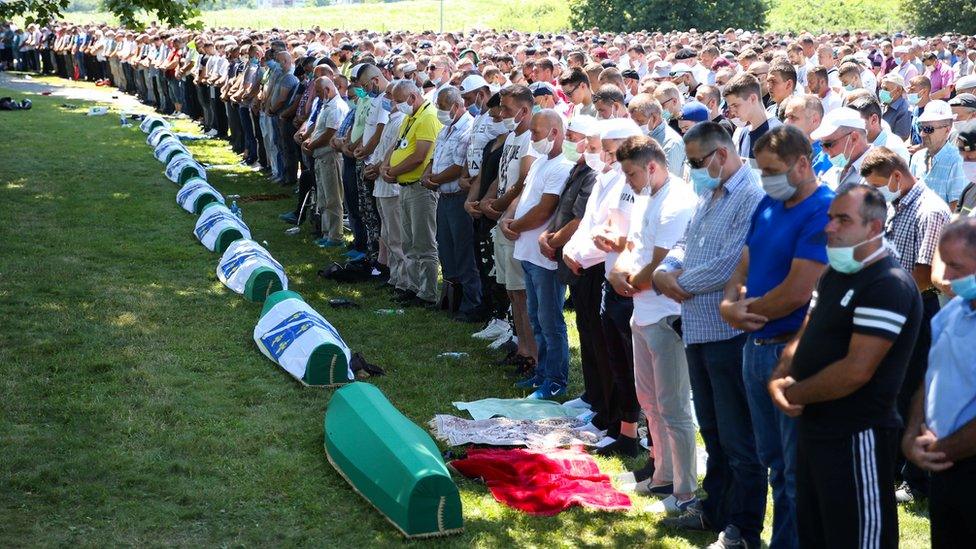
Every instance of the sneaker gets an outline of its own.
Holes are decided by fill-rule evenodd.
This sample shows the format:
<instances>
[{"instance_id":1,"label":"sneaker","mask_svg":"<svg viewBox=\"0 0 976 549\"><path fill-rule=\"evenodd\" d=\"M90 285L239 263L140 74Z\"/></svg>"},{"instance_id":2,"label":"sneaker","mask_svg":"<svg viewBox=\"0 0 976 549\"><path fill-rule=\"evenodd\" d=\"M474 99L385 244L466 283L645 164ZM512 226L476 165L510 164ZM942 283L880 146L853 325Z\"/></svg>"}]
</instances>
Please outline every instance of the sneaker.
<instances>
[{"instance_id":1,"label":"sneaker","mask_svg":"<svg viewBox=\"0 0 976 549\"><path fill-rule=\"evenodd\" d=\"M314 241L314 242L318 247L323 248L328 248L340 246L343 244L341 242L337 242L332 240L327 237L323 237Z\"/></svg>"},{"instance_id":2,"label":"sneaker","mask_svg":"<svg viewBox=\"0 0 976 549\"><path fill-rule=\"evenodd\" d=\"M470 336L477 339L494 340L511 331L509 324L504 320L493 318L488 323L481 331L475 333Z\"/></svg>"},{"instance_id":3,"label":"sneaker","mask_svg":"<svg viewBox=\"0 0 976 549\"><path fill-rule=\"evenodd\" d=\"M297 224L298 220L297 215L293 212L287 212L279 215L279 219L287 223L292 224Z\"/></svg>"},{"instance_id":4,"label":"sneaker","mask_svg":"<svg viewBox=\"0 0 976 549\"><path fill-rule=\"evenodd\" d=\"M399 304L405 304L412 301L417 298L416 293L411 291L407 291L397 290L397 292L392 299L395 302Z\"/></svg>"},{"instance_id":5,"label":"sneaker","mask_svg":"<svg viewBox=\"0 0 976 549\"><path fill-rule=\"evenodd\" d=\"M661 520L660 524L666 527L675 529L701 531L713 531L713 528L706 518L701 508L700 502L689 506L682 514L675 517L667 517ZM721 534L719 540L723 540ZM733 525L729 528L735 528Z\"/></svg>"},{"instance_id":6,"label":"sneaker","mask_svg":"<svg viewBox=\"0 0 976 549\"><path fill-rule=\"evenodd\" d=\"M498 350L510 343L517 347L518 338L510 332L507 332L487 346L492 350Z\"/></svg>"},{"instance_id":7,"label":"sneaker","mask_svg":"<svg viewBox=\"0 0 976 549\"><path fill-rule=\"evenodd\" d=\"M564 402L563 405L564 406L572 408L586 409L587 410L591 409L591 405L580 397L574 399Z\"/></svg>"},{"instance_id":8,"label":"sneaker","mask_svg":"<svg viewBox=\"0 0 976 549\"><path fill-rule=\"evenodd\" d=\"M633 473L628 472L620 475L617 477L620 484L620 490L634 493L650 497L665 498L672 496L673 492L673 484L655 485L652 484L652 478L647 478L640 481L634 481Z\"/></svg>"},{"instance_id":9,"label":"sneaker","mask_svg":"<svg viewBox=\"0 0 976 549\"><path fill-rule=\"evenodd\" d=\"M524 379L515 383L515 387L523 389L536 389L543 385L545 379L540 376L534 374L534 376Z\"/></svg>"},{"instance_id":10,"label":"sneaker","mask_svg":"<svg viewBox=\"0 0 976 549\"><path fill-rule=\"evenodd\" d=\"M606 431L600 429L591 422L583 426L579 430L591 433L598 437L602 438L606 436Z\"/></svg>"},{"instance_id":11,"label":"sneaker","mask_svg":"<svg viewBox=\"0 0 976 549\"><path fill-rule=\"evenodd\" d=\"M693 496L687 500L683 501L679 501L674 495L670 495L662 500L651 503L644 508L644 513L662 514L677 515L686 511L688 507L695 504L698 500Z\"/></svg>"},{"instance_id":12,"label":"sneaker","mask_svg":"<svg viewBox=\"0 0 976 549\"><path fill-rule=\"evenodd\" d=\"M742 537L737 527L733 525L729 525L719 535L718 539L707 547L707 549L748 549L749 545Z\"/></svg>"},{"instance_id":13,"label":"sneaker","mask_svg":"<svg viewBox=\"0 0 976 549\"><path fill-rule=\"evenodd\" d=\"M613 443L599 449L596 454L606 457L610 457L614 456L621 457L636 457L640 455L641 449L636 438L632 438L621 434Z\"/></svg>"},{"instance_id":14,"label":"sneaker","mask_svg":"<svg viewBox=\"0 0 976 549\"><path fill-rule=\"evenodd\" d=\"M895 496L896 502L900 504L904 503L905 504L914 502L916 498L916 494L906 482L904 482L896 488Z\"/></svg>"},{"instance_id":15,"label":"sneaker","mask_svg":"<svg viewBox=\"0 0 976 549\"><path fill-rule=\"evenodd\" d=\"M575 416L575 417L581 421L591 422L594 417L596 416L596 412L589 410L585 410L582 412Z\"/></svg>"},{"instance_id":16,"label":"sneaker","mask_svg":"<svg viewBox=\"0 0 976 549\"><path fill-rule=\"evenodd\" d=\"M357 251L353 251L346 254L346 255L351 262L359 261L365 258L366 254L362 252Z\"/></svg>"},{"instance_id":17,"label":"sneaker","mask_svg":"<svg viewBox=\"0 0 976 549\"><path fill-rule=\"evenodd\" d=\"M602 448L614 443L617 440L614 438L609 436L605 436L595 444L596 448Z\"/></svg>"},{"instance_id":18,"label":"sneaker","mask_svg":"<svg viewBox=\"0 0 976 549\"><path fill-rule=\"evenodd\" d=\"M213 137L217 135L218 134L218 130L215 128L203 134L209 137Z\"/></svg>"},{"instance_id":19,"label":"sneaker","mask_svg":"<svg viewBox=\"0 0 976 549\"><path fill-rule=\"evenodd\" d=\"M546 381L535 391L525 398L539 400L554 400L554 399L564 395L567 391L566 385L556 382Z\"/></svg>"}]
</instances>

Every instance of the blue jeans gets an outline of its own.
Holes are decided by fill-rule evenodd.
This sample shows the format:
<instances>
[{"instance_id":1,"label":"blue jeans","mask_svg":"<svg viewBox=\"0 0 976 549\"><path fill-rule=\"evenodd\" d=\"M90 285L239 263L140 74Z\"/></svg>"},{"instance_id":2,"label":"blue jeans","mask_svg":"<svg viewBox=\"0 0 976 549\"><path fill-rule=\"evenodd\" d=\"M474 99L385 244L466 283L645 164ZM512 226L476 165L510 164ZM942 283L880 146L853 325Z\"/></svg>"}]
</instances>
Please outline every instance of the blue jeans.
<instances>
[{"instance_id":1,"label":"blue jeans","mask_svg":"<svg viewBox=\"0 0 976 549\"><path fill-rule=\"evenodd\" d=\"M439 194L436 216L438 254L444 280L454 280L461 285L463 297L459 309L463 314L477 310L481 303L481 281L475 260L474 237L474 224L472 218L463 208L467 196L465 192L451 194Z\"/></svg>"},{"instance_id":2,"label":"blue jeans","mask_svg":"<svg viewBox=\"0 0 976 549\"><path fill-rule=\"evenodd\" d=\"M770 547L774 549L795 549L799 545L796 517L796 456L797 434L796 420L787 416L774 406L767 389L768 382L786 344L755 345L755 337L749 336L743 349L743 368L742 373L760 461L769 471L769 479L773 492L774 514L773 528Z\"/></svg>"},{"instance_id":3,"label":"blue jeans","mask_svg":"<svg viewBox=\"0 0 976 549\"><path fill-rule=\"evenodd\" d=\"M709 496L703 502L704 515L715 529L722 530L729 525L735 525L749 545L759 546L764 517L767 491L767 475L758 458L742 376L742 349L746 338L744 334L727 340L687 345L686 352L695 410L700 430L708 455L702 487Z\"/></svg>"},{"instance_id":4,"label":"blue jeans","mask_svg":"<svg viewBox=\"0 0 976 549\"><path fill-rule=\"evenodd\" d=\"M565 294L565 286L559 281L556 270L550 270L526 261L520 261L525 273L526 291L526 303L534 336L538 349L538 364L536 370L537 378L566 386L568 382L568 364L569 354L567 330L563 313Z\"/></svg>"}]
</instances>

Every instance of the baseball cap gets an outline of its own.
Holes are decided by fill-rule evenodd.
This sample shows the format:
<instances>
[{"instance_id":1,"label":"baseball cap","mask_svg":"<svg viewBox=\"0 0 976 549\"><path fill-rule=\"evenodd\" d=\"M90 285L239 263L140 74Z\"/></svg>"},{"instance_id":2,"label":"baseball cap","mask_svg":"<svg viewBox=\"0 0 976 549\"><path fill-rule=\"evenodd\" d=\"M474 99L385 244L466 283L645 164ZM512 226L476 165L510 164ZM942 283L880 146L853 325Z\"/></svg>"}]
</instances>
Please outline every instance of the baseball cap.
<instances>
[{"instance_id":1,"label":"baseball cap","mask_svg":"<svg viewBox=\"0 0 976 549\"><path fill-rule=\"evenodd\" d=\"M963 107L965 108L976 109L976 95L969 93L962 93L949 100L947 104L951 107Z\"/></svg>"},{"instance_id":2,"label":"baseball cap","mask_svg":"<svg viewBox=\"0 0 976 549\"><path fill-rule=\"evenodd\" d=\"M587 115L577 115L572 117L568 125L567 130L576 132L584 135L588 137L596 136L600 135L601 126L599 122L595 117Z\"/></svg>"},{"instance_id":3,"label":"baseball cap","mask_svg":"<svg viewBox=\"0 0 976 549\"><path fill-rule=\"evenodd\" d=\"M683 105L681 111L681 119L697 122L709 121L710 115L708 108L703 104L696 100L692 100Z\"/></svg>"},{"instance_id":4,"label":"baseball cap","mask_svg":"<svg viewBox=\"0 0 976 549\"><path fill-rule=\"evenodd\" d=\"M483 87L488 87L489 84L481 75L473 74L464 78L460 85L460 90L462 94L469 93Z\"/></svg>"},{"instance_id":5,"label":"baseball cap","mask_svg":"<svg viewBox=\"0 0 976 549\"><path fill-rule=\"evenodd\" d=\"M858 129L865 130L865 122L858 112L853 109L846 107L841 107L833 110L825 115L819 127L814 130L811 134L811 139L816 140L821 140L829 136L842 128Z\"/></svg>"},{"instance_id":6,"label":"baseball cap","mask_svg":"<svg viewBox=\"0 0 976 549\"><path fill-rule=\"evenodd\" d=\"M952 113L950 105L946 102L941 100L935 100L928 103L921 115L917 119L919 123L928 122L950 120L955 120L956 115Z\"/></svg>"},{"instance_id":7,"label":"baseball cap","mask_svg":"<svg viewBox=\"0 0 976 549\"><path fill-rule=\"evenodd\" d=\"M962 150L968 152L976 152L976 121L966 121L956 128L957 136L957 146Z\"/></svg>"},{"instance_id":8,"label":"baseball cap","mask_svg":"<svg viewBox=\"0 0 976 549\"><path fill-rule=\"evenodd\" d=\"M613 119L605 120L599 122L601 139L624 139L635 136L642 135L640 127L632 119L626 118L617 118Z\"/></svg>"}]
</instances>

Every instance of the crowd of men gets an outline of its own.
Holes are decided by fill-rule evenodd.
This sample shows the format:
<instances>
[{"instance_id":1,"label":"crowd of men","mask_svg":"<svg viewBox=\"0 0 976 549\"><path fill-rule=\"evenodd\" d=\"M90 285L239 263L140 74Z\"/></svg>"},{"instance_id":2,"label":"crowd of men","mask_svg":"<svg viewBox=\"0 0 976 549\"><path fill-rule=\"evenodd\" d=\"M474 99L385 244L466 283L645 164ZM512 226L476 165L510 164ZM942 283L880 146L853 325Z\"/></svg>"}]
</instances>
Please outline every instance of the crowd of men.
<instances>
[{"instance_id":1,"label":"crowd of men","mask_svg":"<svg viewBox=\"0 0 976 549\"><path fill-rule=\"evenodd\" d=\"M64 24L5 31L2 61L20 68L105 83L134 94L163 113L200 120L209 135L228 139L243 161L297 192L296 208L280 216L290 224L312 219L320 248L343 247L346 231L353 233L347 256L381 273L393 300L404 305L450 310L458 321L488 323L474 336L512 347L507 357L529 398L555 399L566 396L570 361L564 307L568 289L578 330L584 393L564 403L588 417L602 455L639 456L639 419L647 420L650 448L647 465L620 477L625 488L661 498L649 511L666 513L665 526L717 532L714 547L759 547L769 488L774 506L771 547L897 547L897 503L928 497L933 547L966 547L976 536L968 499L976 483L976 37L953 35L929 38L865 33L781 35L745 31L611 34L593 30L556 35L513 32L418 33L213 29L203 32L153 27L145 31ZM708 455L702 483L696 469L696 422Z\"/></svg>"}]
</instances>

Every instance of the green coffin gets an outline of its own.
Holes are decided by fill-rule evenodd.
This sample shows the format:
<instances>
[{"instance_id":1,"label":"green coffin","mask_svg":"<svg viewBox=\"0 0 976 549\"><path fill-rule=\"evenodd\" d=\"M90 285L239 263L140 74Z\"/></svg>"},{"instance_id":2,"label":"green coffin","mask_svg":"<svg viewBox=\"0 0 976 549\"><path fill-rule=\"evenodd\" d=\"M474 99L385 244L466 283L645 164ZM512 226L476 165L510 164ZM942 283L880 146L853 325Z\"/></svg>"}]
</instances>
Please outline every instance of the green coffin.
<instances>
[{"instance_id":1,"label":"green coffin","mask_svg":"<svg viewBox=\"0 0 976 549\"><path fill-rule=\"evenodd\" d=\"M163 160L163 164L167 164L176 156L184 152L182 149L176 148L175 149L168 153L164 159Z\"/></svg>"},{"instance_id":2,"label":"green coffin","mask_svg":"<svg viewBox=\"0 0 976 549\"><path fill-rule=\"evenodd\" d=\"M199 176L199 171L192 166L185 166L181 171L178 180L178 184L182 186L192 179Z\"/></svg>"},{"instance_id":3,"label":"green coffin","mask_svg":"<svg viewBox=\"0 0 976 549\"><path fill-rule=\"evenodd\" d=\"M266 267L259 267L252 272L245 285L244 294L245 298L254 302L263 302L270 295L282 290L282 284L277 272L270 268Z\"/></svg>"},{"instance_id":4,"label":"green coffin","mask_svg":"<svg viewBox=\"0 0 976 549\"><path fill-rule=\"evenodd\" d=\"M229 247L231 243L244 237L240 230L231 227L227 227L220 232L215 242L215 252L222 254Z\"/></svg>"},{"instance_id":5,"label":"green coffin","mask_svg":"<svg viewBox=\"0 0 976 549\"><path fill-rule=\"evenodd\" d=\"M462 507L457 487L451 477L436 445L427 433L400 413L374 385L356 381L337 390L328 405L324 422L325 451L330 462L350 485L408 538L438 536L460 533L463 528Z\"/></svg>"}]
</instances>

